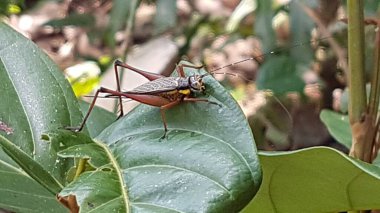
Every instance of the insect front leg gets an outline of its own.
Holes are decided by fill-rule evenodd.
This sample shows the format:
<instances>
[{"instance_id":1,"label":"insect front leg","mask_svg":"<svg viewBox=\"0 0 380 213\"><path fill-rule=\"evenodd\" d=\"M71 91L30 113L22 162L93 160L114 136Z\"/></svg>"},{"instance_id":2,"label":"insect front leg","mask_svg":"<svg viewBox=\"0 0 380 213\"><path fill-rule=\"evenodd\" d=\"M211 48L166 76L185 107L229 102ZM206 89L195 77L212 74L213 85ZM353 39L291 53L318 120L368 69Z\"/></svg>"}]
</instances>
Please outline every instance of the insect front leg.
<instances>
[{"instance_id":1,"label":"insect front leg","mask_svg":"<svg viewBox=\"0 0 380 213\"><path fill-rule=\"evenodd\" d=\"M116 79L117 89L118 92L121 92L120 81L119 75L117 67L118 66L116 62L119 60L115 61L114 66L114 70ZM123 109L122 98L123 97L119 96L119 101L120 113L117 119L121 118L124 114Z\"/></svg>"},{"instance_id":2,"label":"insect front leg","mask_svg":"<svg viewBox=\"0 0 380 213\"><path fill-rule=\"evenodd\" d=\"M180 63L182 64L180 64L176 66L176 70L178 74L178 76L182 77L186 77L185 73L184 72L184 67L193 68L198 70L204 67L202 66L204 65L197 66L185 64Z\"/></svg>"}]
</instances>

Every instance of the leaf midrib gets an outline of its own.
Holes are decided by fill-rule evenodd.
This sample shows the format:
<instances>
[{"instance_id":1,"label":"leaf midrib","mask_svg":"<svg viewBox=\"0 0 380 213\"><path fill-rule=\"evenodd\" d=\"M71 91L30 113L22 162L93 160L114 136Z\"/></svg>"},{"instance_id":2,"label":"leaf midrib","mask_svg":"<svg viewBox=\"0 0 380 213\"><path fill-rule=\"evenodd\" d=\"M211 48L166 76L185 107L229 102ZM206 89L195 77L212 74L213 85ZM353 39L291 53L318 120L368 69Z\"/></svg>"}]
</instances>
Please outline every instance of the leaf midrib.
<instances>
[{"instance_id":1,"label":"leaf midrib","mask_svg":"<svg viewBox=\"0 0 380 213\"><path fill-rule=\"evenodd\" d=\"M33 153L35 153L36 148L34 133L32 130L32 124L29 118L27 111L24 106L25 105L21 98L19 97L21 97L17 89L16 89L17 87L15 85L13 80L9 74L9 69L0 57L0 63L3 64L4 67L6 72L5 73L9 80L12 85L14 91L17 95L17 99L18 99L24 115L25 115L25 118L28 124L28 126L30 130L30 138L32 142L33 146L32 154ZM6 48L10 48L11 46L16 44L18 42L15 42L11 44L13 45L7 46L7 47L2 50L5 50Z\"/></svg>"},{"instance_id":2,"label":"leaf midrib","mask_svg":"<svg viewBox=\"0 0 380 213\"><path fill-rule=\"evenodd\" d=\"M103 148L106 153L118 176L120 189L122 193L121 193L125 206L126 212L129 213L130 211L129 199L126 188L127 186L125 182L123 177L122 170L117 162L116 158L113 157L113 153L112 152L108 147L107 145L95 140L93 141L99 145L99 146Z\"/></svg>"},{"instance_id":3,"label":"leaf midrib","mask_svg":"<svg viewBox=\"0 0 380 213\"><path fill-rule=\"evenodd\" d=\"M191 173L194 173L200 176L204 177L214 183L231 196L231 192L224 186L220 183L214 180L209 177L202 174L198 172L183 168L175 166L164 164L145 164L143 165L135 166L125 169L121 170L125 172L128 170L132 170L141 168L156 167L167 168L171 168L179 170L184 171Z\"/></svg>"}]
</instances>

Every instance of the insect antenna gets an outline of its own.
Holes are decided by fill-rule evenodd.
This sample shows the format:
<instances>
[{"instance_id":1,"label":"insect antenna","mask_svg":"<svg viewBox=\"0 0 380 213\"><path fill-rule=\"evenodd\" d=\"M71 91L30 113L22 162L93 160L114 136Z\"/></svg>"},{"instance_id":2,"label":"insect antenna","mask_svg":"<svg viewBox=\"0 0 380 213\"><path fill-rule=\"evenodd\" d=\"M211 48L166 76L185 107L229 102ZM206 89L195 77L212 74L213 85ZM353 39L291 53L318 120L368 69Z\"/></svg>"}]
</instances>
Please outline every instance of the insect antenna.
<instances>
[{"instance_id":1,"label":"insect antenna","mask_svg":"<svg viewBox=\"0 0 380 213\"><path fill-rule=\"evenodd\" d=\"M202 77L208 75L221 74L239 77L245 80L252 82L252 80L250 80L239 75L235 73L227 72L215 72L229 67L232 67L238 64L240 64L247 61L253 60L257 61L257 60L266 56L276 54L285 50L297 47L306 45L307 44L311 44L325 40L326 40L332 37L333 36L327 36L329 37L324 37L319 39L315 39L310 41L299 42L287 47L280 47L275 49L271 51L257 56L244 59L243 59L239 61L216 68L203 75L202 76Z\"/></svg>"},{"instance_id":2,"label":"insect antenna","mask_svg":"<svg viewBox=\"0 0 380 213\"><path fill-rule=\"evenodd\" d=\"M315 39L315 40L296 43L290 46L286 47L280 47L275 49L271 51L257 56L244 59L243 59L239 61L216 68L200 76L203 77L209 75L213 75L218 74L227 75L235 77L238 77L248 82L254 82L254 80L249 79L237 73L227 72L220 72L220 70L230 67L232 67L238 64L244 63L244 62L252 60L259 61L257 60L266 56L276 54L283 51L288 49L297 47L322 41L330 38L333 36L327 36L329 37L324 37L319 39ZM265 95L269 97L273 97L273 98L284 110L291 123L293 123L292 115L291 114L287 108L281 101L279 98L274 95L272 91L268 90L267 90L263 92L265 93Z\"/></svg>"}]
</instances>

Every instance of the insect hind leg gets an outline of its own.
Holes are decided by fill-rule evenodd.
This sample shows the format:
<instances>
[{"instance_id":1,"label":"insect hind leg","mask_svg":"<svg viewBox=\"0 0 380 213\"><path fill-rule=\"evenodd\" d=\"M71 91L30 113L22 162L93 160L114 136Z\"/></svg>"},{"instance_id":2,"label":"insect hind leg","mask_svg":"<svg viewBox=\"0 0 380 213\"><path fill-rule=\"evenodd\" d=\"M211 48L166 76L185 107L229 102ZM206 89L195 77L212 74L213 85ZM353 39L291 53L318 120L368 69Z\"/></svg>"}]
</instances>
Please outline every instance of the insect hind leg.
<instances>
[{"instance_id":1,"label":"insect hind leg","mask_svg":"<svg viewBox=\"0 0 380 213\"><path fill-rule=\"evenodd\" d=\"M157 74L152 73L138 69L123 62L119 60L116 60L114 63L114 68L117 84L117 91L120 92L121 92L120 85L120 81L117 67L122 67L135 72L143 76L149 80L150 81L160 78L164 77L164 76ZM118 118L118 119L123 116L124 113L123 110L122 98L120 96L119 99L120 114Z\"/></svg>"},{"instance_id":2,"label":"insect hind leg","mask_svg":"<svg viewBox=\"0 0 380 213\"><path fill-rule=\"evenodd\" d=\"M77 132L80 132L84 127L95 105L97 99L100 93L108 93L114 96L118 96L121 100L121 98L123 95L121 92L117 91L116 91L102 87L100 87L96 92L94 96L94 98L91 103L88 111L80 125L76 127L66 127L65 129Z\"/></svg>"}]
</instances>

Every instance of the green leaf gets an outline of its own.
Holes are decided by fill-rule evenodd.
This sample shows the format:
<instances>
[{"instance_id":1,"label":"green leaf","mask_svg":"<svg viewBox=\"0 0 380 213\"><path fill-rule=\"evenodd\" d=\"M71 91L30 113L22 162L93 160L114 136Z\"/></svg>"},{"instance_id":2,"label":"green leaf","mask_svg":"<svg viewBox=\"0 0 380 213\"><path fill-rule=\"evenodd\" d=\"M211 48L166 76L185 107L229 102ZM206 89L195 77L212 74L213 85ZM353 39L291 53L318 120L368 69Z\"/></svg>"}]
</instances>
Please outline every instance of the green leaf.
<instances>
[{"instance_id":1,"label":"green leaf","mask_svg":"<svg viewBox=\"0 0 380 213\"><path fill-rule=\"evenodd\" d=\"M257 195L243 212L260 212L264 213L281 212L344 212L350 210L380 209L380 203L377 195L380 195L380 168L358 160L353 159L340 152L330 148L324 147L315 147L307 149L289 152L264 152L260 153L260 159L262 164L264 177L262 185Z\"/></svg>"},{"instance_id":2,"label":"green leaf","mask_svg":"<svg viewBox=\"0 0 380 213\"><path fill-rule=\"evenodd\" d=\"M315 7L319 5L313 4L314 0L310 2L308 1L304 3L300 3L299 0L289 2L289 10L291 34L292 42L290 43L305 42L310 41L311 37L311 32L315 27L315 25L311 18L307 14L301 6L300 4L304 4L306 3ZM314 52L312 48L310 43L306 43L303 45L301 45L296 48L290 48L290 53L292 57L298 63L302 63L308 65L312 60L314 56Z\"/></svg>"},{"instance_id":3,"label":"green leaf","mask_svg":"<svg viewBox=\"0 0 380 213\"><path fill-rule=\"evenodd\" d=\"M343 115L330 110L322 110L320 114L320 117L322 121L325 125L332 136L339 142L345 146L349 149L351 148L352 142L352 137L351 128L349 123L349 119L348 115Z\"/></svg>"},{"instance_id":4,"label":"green leaf","mask_svg":"<svg viewBox=\"0 0 380 213\"><path fill-rule=\"evenodd\" d=\"M53 130L43 134L42 136L42 140L43 140L50 144L51 149L55 150L58 152L60 151L79 144L87 144L92 143L92 139L87 135L83 133L73 133L72 131L68 130L60 129L56 129L58 130Z\"/></svg>"},{"instance_id":5,"label":"green leaf","mask_svg":"<svg viewBox=\"0 0 380 213\"><path fill-rule=\"evenodd\" d=\"M274 12L272 8L272 0L258 0L257 3L256 16L256 20L254 26L255 33L256 33L258 37L262 40L262 51L265 52L269 52L274 49L275 49L276 45L275 46L276 42L275 33L272 26L272 21L274 14Z\"/></svg>"},{"instance_id":6,"label":"green leaf","mask_svg":"<svg viewBox=\"0 0 380 213\"><path fill-rule=\"evenodd\" d=\"M100 167L109 163L106 153L104 151L101 146L100 146L95 143L89 143L91 144L87 144L75 145L68 148L59 152L58 154L60 157L67 158L79 158L90 159L89 163L92 167L96 168Z\"/></svg>"},{"instance_id":7,"label":"green leaf","mask_svg":"<svg viewBox=\"0 0 380 213\"><path fill-rule=\"evenodd\" d=\"M86 123L86 126L88 130L91 137L95 137L104 129L108 126L115 121L116 121L117 117L115 114L96 106L95 106L92 111ZM86 114L89 108L89 103L88 103L84 101L79 101L80 107L84 117L85 113Z\"/></svg>"},{"instance_id":8,"label":"green leaf","mask_svg":"<svg viewBox=\"0 0 380 213\"><path fill-rule=\"evenodd\" d=\"M2 92L0 94L0 121L14 131L6 133L0 130L0 134L14 143L14 152L11 157L16 161L11 160L8 155L1 151L0 154L0 162L18 170L18 166L15 161L22 165L29 165L32 159L38 163L47 173L52 177L47 177L39 181L47 181L42 185L47 186L53 177L62 185L65 181L65 174L68 168L72 166L72 160L59 160L56 154L56 150L51 149L50 144L42 141L40 137L43 132L67 126L73 126L78 124L81 120L81 116L77 102L68 82L66 81L56 65L35 45L30 41L4 23L0 23L0 89ZM7 193L34 193L32 185L31 188L23 188L17 187L12 191L3 191L1 197L11 195ZM7 203L0 203L1 207L8 208L26 208L22 198L15 207ZM36 170L32 169L25 171L32 177L37 177L42 168ZM5 183L9 182L8 177L1 175L0 182ZM58 202L54 201L54 205L60 210ZM24 174L24 179L28 177ZM53 193L50 197L54 198ZM22 154L18 151L22 150Z\"/></svg>"},{"instance_id":9,"label":"green leaf","mask_svg":"<svg viewBox=\"0 0 380 213\"><path fill-rule=\"evenodd\" d=\"M122 206L124 202L123 198L119 195L122 193L117 176L116 171L110 171L106 172L98 170L93 172L86 172L81 175L80 179L67 187L60 195L67 195L71 192L76 192L76 198L78 203L82 203L81 207L81 212L127 212L125 207Z\"/></svg>"},{"instance_id":10,"label":"green leaf","mask_svg":"<svg viewBox=\"0 0 380 213\"><path fill-rule=\"evenodd\" d=\"M35 180L51 192L53 195L56 194L61 190L63 186L43 168L43 167L27 154L24 152L10 141L0 135L0 144L5 152L9 156L27 173Z\"/></svg>"},{"instance_id":11,"label":"green leaf","mask_svg":"<svg viewBox=\"0 0 380 213\"><path fill-rule=\"evenodd\" d=\"M55 196L52 196L51 192L48 191L34 180L30 178L27 174L19 169L7 164L3 161L0 161L1 182L0 187L1 194L0 199L0 204L1 208L9 210L9 211L23 213L21 212L29 213L52 212L59 212L66 213L67 209L65 208L57 202Z\"/></svg>"},{"instance_id":12,"label":"green leaf","mask_svg":"<svg viewBox=\"0 0 380 213\"><path fill-rule=\"evenodd\" d=\"M204 78L206 85L209 100L218 102L221 106L201 102L195 103L183 103L165 112L169 130L167 139L159 140L164 131L159 108L145 105L140 105L123 118L115 122L101 133L96 139L96 143L102 147L112 165L112 170L98 170L85 173L63 190L60 195L75 194L83 211L98 211L105 209L124 212L128 209L141 212L235 212L240 210L252 199L259 187L261 180L261 171L251 131L241 110L226 90L210 75ZM77 150L79 154L83 155L90 152L91 147L86 147L87 151ZM187 76L195 72L191 69L186 69Z\"/></svg>"},{"instance_id":13,"label":"green leaf","mask_svg":"<svg viewBox=\"0 0 380 213\"><path fill-rule=\"evenodd\" d=\"M155 33L158 34L176 26L177 16L176 11L177 13L176 0L159 0L156 2L157 10L154 21L155 27Z\"/></svg>"},{"instance_id":14,"label":"green leaf","mask_svg":"<svg viewBox=\"0 0 380 213\"><path fill-rule=\"evenodd\" d=\"M87 27L87 28L91 27L95 25L95 18L90 14L71 14L61 19L56 19L50 20L47 22L43 24L49 26L56 28L62 28L66 26L70 26Z\"/></svg>"},{"instance_id":15,"label":"green leaf","mask_svg":"<svg viewBox=\"0 0 380 213\"><path fill-rule=\"evenodd\" d=\"M258 76L257 83L258 88L263 90L267 89L271 90L276 94L283 94L287 92L302 92L305 84L301 78L302 70L301 66L297 66L296 61L292 57L285 55L274 55L267 59L264 63L260 68Z\"/></svg>"}]
</instances>

